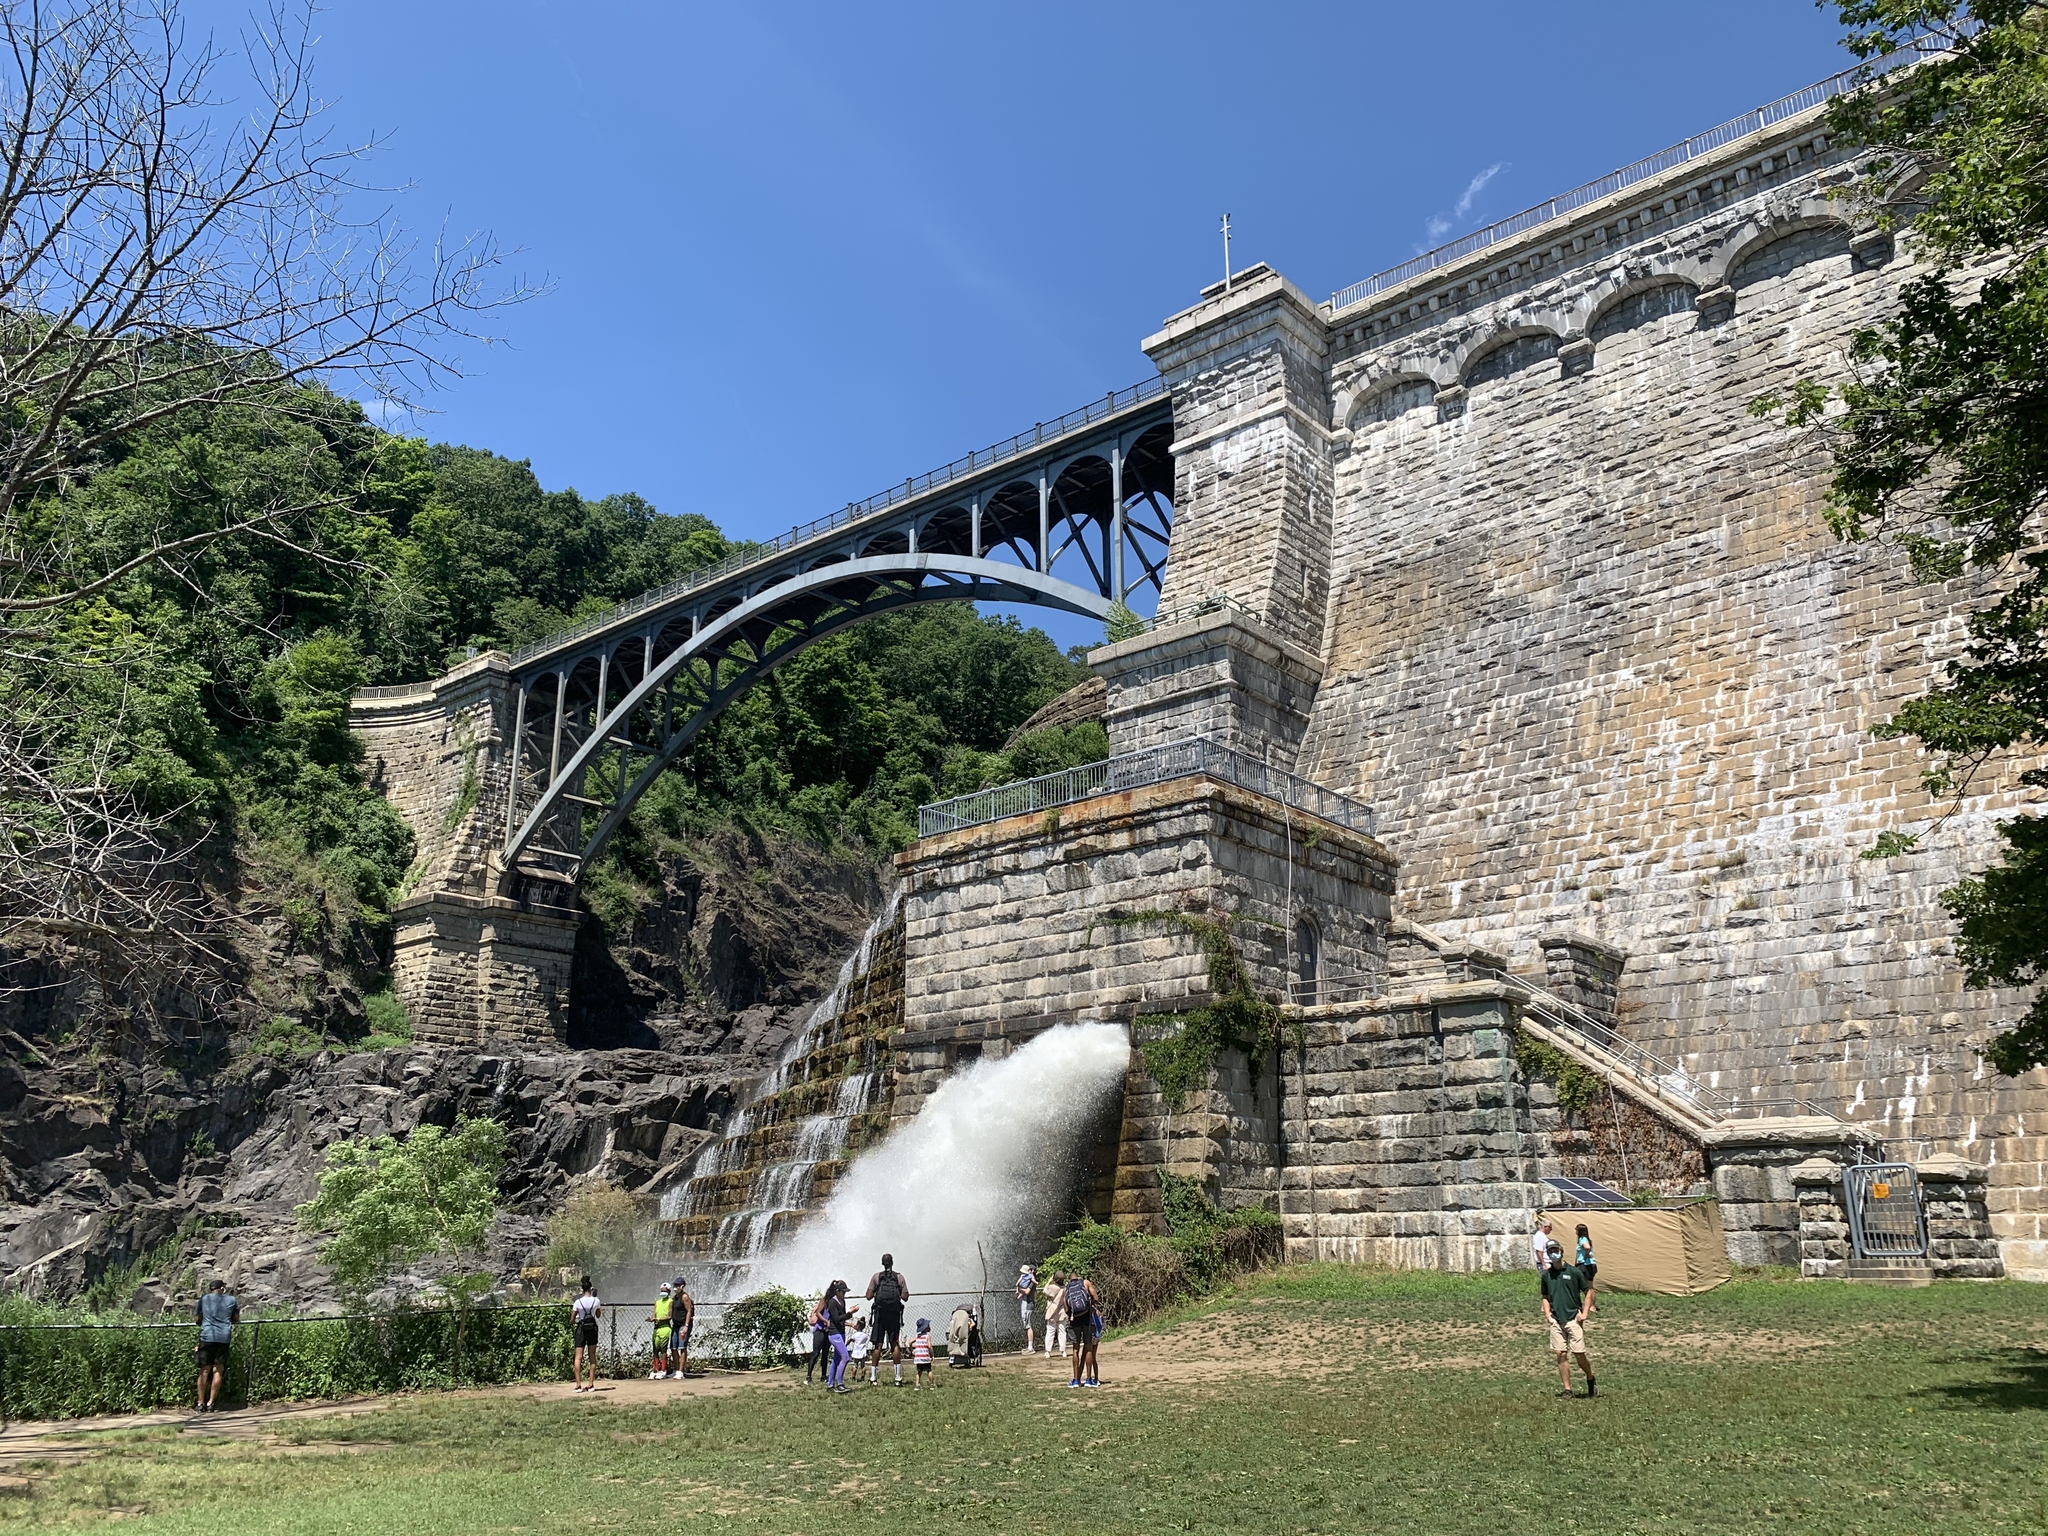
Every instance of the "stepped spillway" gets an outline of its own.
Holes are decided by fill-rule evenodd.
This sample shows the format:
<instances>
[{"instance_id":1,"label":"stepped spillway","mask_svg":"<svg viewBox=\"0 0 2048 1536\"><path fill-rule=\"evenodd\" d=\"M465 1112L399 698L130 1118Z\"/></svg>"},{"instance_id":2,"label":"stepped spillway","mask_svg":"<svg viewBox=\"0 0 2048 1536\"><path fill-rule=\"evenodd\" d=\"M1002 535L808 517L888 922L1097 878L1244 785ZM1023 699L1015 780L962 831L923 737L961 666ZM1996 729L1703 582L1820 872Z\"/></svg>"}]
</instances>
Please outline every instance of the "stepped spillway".
<instances>
[{"instance_id":1,"label":"stepped spillway","mask_svg":"<svg viewBox=\"0 0 2048 1536\"><path fill-rule=\"evenodd\" d=\"M900 890L891 897L783 1057L701 1157L687 1182L666 1194L660 1210L676 1251L728 1272L744 1269L823 1205L853 1154L882 1139L889 1127L892 1092L888 1039L903 1023L903 926Z\"/></svg>"}]
</instances>

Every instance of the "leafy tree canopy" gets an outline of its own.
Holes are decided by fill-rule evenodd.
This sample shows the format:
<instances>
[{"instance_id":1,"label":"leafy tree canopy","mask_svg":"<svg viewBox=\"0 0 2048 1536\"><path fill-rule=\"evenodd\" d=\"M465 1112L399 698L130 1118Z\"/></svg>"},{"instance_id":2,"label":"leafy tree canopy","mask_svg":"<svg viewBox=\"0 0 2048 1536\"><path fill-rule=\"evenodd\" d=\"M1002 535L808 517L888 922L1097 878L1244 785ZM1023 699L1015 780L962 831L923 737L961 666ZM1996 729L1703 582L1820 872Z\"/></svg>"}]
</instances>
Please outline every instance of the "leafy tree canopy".
<instances>
[{"instance_id":1,"label":"leafy tree canopy","mask_svg":"<svg viewBox=\"0 0 2048 1536\"><path fill-rule=\"evenodd\" d=\"M362 1295L387 1277L392 1269L432 1256L451 1257L479 1249L497 1210L497 1185L505 1158L506 1138L503 1126L486 1119L470 1119L451 1134L433 1125L422 1125L402 1141L387 1135L362 1143L342 1141L329 1148L316 1199L298 1208L301 1225L335 1234L322 1246L322 1256L345 1294Z\"/></svg>"}]
</instances>

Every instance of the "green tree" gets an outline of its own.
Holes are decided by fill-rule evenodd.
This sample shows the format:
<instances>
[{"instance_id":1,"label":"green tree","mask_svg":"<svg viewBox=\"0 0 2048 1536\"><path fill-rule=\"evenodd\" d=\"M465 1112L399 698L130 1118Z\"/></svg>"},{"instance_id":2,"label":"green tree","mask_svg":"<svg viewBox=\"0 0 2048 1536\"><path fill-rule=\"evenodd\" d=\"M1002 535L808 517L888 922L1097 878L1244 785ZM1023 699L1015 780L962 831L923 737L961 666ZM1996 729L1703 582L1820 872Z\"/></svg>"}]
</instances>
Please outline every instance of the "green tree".
<instances>
[{"instance_id":1,"label":"green tree","mask_svg":"<svg viewBox=\"0 0 2048 1536\"><path fill-rule=\"evenodd\" d=\"M2048 18L2037 5L2012 0L1839 0L1848 48L1867 61L1915 44L1942 50L1913 69L1835 102L1831 128L1838 140L1870 151L1849 197L1882 226L1911 232L1923 269L1903 285L1896 315L1855 335L1849 350L1854 378L1837 386L1802 380L1786 398L1765 397L1756 406L1833 437L1833 471L1827 516L1836 534L1850 541L1889 539L1904 549L1916 578L1937 583L1979 571L1996 594L1969 617L1969 643L1936 687L1905 705L1875 734L1915 739L1935 755L1924 784L1954 812L1985 765L2048 741L2048 559L2039 518L2048 494ZM2006 851L1993 868L1942 893L1960 926L1958 950L1969 986L2034 984L2048 973L2048 823L2023 815L2001 825ZM2048 1062L2048 996L2039 998L2018 1027L1993 1039L1985 1056L2007 1074ZM1886 831L1865 857L1902 855L1929 833ZM2048 770L2027 769L2020 782L2048 787Z\"/></svg>"},{"instance_id":2,"label":"green tree","mask_svg":"<svg viewBox=\"0 0 2048 1536\"><path fill-rule=\"evenodd\" d=\"M506 1137L502 1125L487 1119L469 1119L452 1134L432 1125L419 1126L405 1140L383 1135L364 1143L344 1141L330 1147L316 1198L296 1210L301 1226L333 1233L320 1251L343 1293L359 1297L387 1278L392 1269L430 1257L454 1258L479 1249L497 1210L497 1188L505 1157Z\"/></svg>"}]
</instances>

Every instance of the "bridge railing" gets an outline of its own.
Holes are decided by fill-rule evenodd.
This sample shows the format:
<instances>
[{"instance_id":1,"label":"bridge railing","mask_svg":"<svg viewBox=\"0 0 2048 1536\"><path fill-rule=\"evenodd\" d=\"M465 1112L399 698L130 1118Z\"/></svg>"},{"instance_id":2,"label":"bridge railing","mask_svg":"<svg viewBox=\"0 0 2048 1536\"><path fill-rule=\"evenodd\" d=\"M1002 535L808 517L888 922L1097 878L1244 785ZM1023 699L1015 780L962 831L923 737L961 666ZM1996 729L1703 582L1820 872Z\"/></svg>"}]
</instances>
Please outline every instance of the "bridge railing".
<instances>
[{"instance_id":1,"label":"bridge railing","mask_svg":"<svg viewBox=\"0 0 2048 1536\"><path fill-rule=\"evenodd\" d=\"M1525 231L1723 147L1751 133L1755 133L1940 50L1938 42L1910 46L1827 78L1677 144L1333 293L1324 310L1331 315L1398 284L1519 235Z\"/></svg>"},{"instance_id":2,"label":"bridge railing","mask_svg":"<svg viewBox=\"0 0 2048 1536\"><path fill-rule=\"evenodd\" d=\"M929 837L1019 815L1045 812L1101 794L1114 793L1195 775L1216 778L1369 836L1375 833L1374 809L1222 743L1198 735L1035 778L986 789L919 808L919 837Z\"/></svg>"},{"instance_id":3,"label":"bridge railing","mask_svg":"<svg viewBox=\"0 0 2048 1536\"><path fill-rule=\"evenodd\" d=\"M1005 462L1026 456L1047 444L1166 393L1164 377L1154 377L1127 389L1109 391L1104 397L933 470L906 478L902 483L765 541L749 542L732 555L518 648L511 654L514 667L559 646L724 579L737 572L839 528L940 487L985 472Z\"/></svg>"}]
</instances>

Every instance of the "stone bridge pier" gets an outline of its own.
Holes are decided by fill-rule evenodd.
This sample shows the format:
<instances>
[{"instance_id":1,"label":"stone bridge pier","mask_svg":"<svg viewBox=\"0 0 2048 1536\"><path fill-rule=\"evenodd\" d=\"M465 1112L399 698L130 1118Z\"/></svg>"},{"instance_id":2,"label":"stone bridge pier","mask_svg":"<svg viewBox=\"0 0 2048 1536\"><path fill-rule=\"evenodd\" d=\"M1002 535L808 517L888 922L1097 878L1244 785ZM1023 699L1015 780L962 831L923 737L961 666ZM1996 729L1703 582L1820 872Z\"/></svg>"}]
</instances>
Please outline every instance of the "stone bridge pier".
<instances>
[{"instance_id":1,"label":"stone bridge pier","mask_svg":"<svg viewBox=\"0 0 2048 1536\"><path fill-rule=\"evenodd\" d=\"M561 906L500 895L496 851L505 836L509 752L519 692L506 654L491 650L416 688L366 689L352 701L351 726L366 746L365 773L413 829L417 855L394 911L393 988L409 1010L417 1040L449 1046L501 1041L541 1044L566 1041L572 956L579 922L566 894Z\"/></svg>"}]
</instances>

